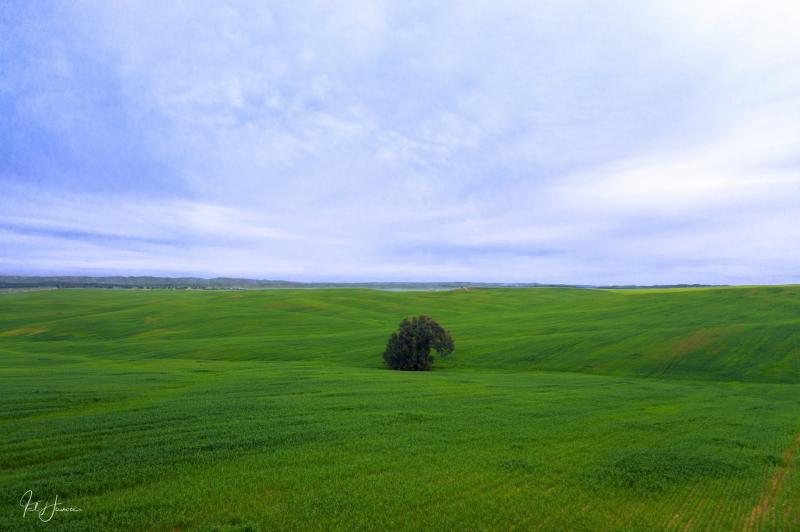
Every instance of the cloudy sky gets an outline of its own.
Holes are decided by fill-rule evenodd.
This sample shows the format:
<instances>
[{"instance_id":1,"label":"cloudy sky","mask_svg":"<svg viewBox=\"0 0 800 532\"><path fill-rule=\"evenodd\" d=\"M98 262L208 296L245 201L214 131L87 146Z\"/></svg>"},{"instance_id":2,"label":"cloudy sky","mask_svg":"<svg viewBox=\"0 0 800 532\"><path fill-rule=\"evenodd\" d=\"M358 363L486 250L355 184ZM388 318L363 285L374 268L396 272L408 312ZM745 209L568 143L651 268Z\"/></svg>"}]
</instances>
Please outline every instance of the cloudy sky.
<instances>
[{"instance_id":1,"label":"cloudy sky","mask_svg":"<svg viewBox=\"0 0 800 532\"><path fill-rule=\"evenodd\" d=\"M294 280L454 280L583 283L800 283L800 2L761 0L394 2L163 2L96 1L0 2L0 274L90 274L221 275Z\"/></svg>"}]
</instances>

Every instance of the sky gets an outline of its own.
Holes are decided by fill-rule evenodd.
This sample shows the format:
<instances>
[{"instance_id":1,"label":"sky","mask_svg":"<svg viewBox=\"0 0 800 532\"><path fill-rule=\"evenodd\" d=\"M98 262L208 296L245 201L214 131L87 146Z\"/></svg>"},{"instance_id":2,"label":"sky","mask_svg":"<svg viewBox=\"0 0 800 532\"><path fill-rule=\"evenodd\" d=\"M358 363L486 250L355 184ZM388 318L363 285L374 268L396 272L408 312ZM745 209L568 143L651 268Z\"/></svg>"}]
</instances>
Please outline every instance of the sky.
<instances>
[{"instance_id":1,"label":"sky","mask_svg":"<svg viewBox=\"0 0 800 532\"><path fill-rule=\"evenodd\" d=\"M229 276L308 281L474 281L596 284L800 284L800 2L768 0L356 2L90 1L0 2L0 274L163 275Z\"/></svg>"}]
</instances>

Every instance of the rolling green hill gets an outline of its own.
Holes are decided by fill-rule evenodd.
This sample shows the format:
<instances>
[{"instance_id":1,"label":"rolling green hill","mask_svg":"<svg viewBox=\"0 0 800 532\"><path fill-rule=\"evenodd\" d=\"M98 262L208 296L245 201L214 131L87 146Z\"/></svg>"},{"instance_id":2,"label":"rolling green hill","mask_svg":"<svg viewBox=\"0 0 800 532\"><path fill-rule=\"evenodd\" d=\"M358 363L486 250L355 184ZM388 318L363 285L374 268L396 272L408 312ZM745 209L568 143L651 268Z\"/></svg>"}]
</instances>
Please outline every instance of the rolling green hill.
<instances>
[{"instance_id":1,"label":"rolling green hill","mask_svg":"<svg viewBox=\"0 0 800 532\"><path fill-rule=\"evenodd\" d=\"M69 530L180 529L530 529L727 530L800 528L800 477L795 458L800 428L800 286L663 290L477 289L430 292L392 292L352 289L238 291L54 290L0 294L0 530L33 530L44 526L17 504L26 490L82 508L82 512L55 514L48 526ZM404 316L428 313L452 331L457 351L428 374L393 372L380 367L385 339Z\"/></svg>"},{"instance_id":2,"label":"rolling green hill","mask_svg":"<svg viewBox=\"0 0 800 532\"><path fill-rule=\"evenodd\" d=\"M800 287L745 288L612 291L573 289L460 290L435 292L389 292L369 290L279 290L242 292L61 290L5 294L0 312L0 336L3 348L21 352L37 352L45 341L63 355L110 358L184 358L221 360L316 361L362 367L378 367L387 336L404 316L429 313L452 330L459 351L445 367L469 369L550 370L617 375L663 376L702 379L800 383Z\"/></svg>"}]
</instances>

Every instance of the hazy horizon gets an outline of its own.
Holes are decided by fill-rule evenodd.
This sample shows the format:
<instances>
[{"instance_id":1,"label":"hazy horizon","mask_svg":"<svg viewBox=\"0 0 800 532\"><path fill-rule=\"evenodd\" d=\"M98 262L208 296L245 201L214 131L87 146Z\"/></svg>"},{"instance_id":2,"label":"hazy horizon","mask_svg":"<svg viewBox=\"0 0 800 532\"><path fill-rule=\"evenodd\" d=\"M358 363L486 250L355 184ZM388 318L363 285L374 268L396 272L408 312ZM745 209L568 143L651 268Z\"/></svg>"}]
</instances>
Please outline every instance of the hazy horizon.
<instances>
[{"instance_id":1,"label":"hazy horizon","mask_svg":"<svg viewBox=\"0 0 800 532\"><path fill-rule=\"evenodd\" d=\"M282 278L242 277L236 277L221 275L194 276L190 275L169 275L133 274L117 273L104 275L94 274L26 274L0 273L0 278L7 277L18 277L27 279L44 278L88 278L93 279L126 278L179 279L195 279L205 281L209 281L229 279L256 282L293 283L300 284L361 284L384 285L404 284L413 285L450 285L454 284L477 285L540 285L544 287L555 287L560 286L578 288L591 288L613 286L635 286L639 287L660 286L734 287L747 285L688 283L679 283L644 285L638 285L630 283L599 284L541 283L533 280L529 281L510 281L494 280L478 281L467 279L382 280L344 279L318 279L302 280ZM793 283L750 285L752 286L787 286Z\"/></svg>"}]
</instances>

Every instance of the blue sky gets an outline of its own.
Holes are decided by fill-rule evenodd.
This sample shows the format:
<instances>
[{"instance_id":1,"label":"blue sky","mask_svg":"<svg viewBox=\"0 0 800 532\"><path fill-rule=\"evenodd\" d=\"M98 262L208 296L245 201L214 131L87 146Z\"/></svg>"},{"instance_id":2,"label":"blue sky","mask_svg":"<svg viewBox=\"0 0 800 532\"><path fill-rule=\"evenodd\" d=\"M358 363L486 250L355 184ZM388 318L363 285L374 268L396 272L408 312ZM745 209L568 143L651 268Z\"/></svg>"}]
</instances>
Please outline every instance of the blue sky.
<instances>
[{"instance_id":1,"label":"blue sky","mask_svg":"<svg viewBox=\"0 0 800 532\"><path fill-rule=\"evenodd\" d=\"M0 16L0 273L218 275L301 280L452 280L583 283L800 283L800 3L772 1L561 1L553 2L31 2L2 2Z\"/></svg>"}]
</instances>

